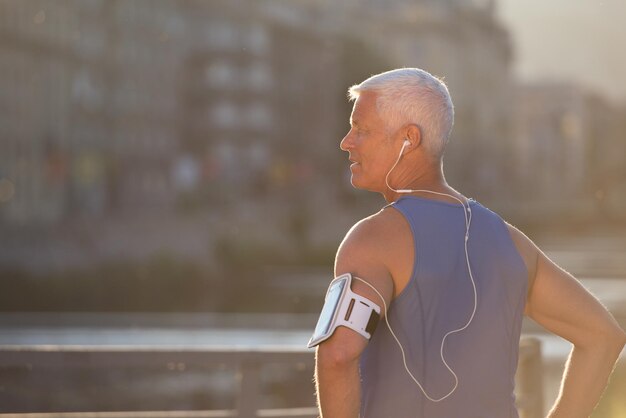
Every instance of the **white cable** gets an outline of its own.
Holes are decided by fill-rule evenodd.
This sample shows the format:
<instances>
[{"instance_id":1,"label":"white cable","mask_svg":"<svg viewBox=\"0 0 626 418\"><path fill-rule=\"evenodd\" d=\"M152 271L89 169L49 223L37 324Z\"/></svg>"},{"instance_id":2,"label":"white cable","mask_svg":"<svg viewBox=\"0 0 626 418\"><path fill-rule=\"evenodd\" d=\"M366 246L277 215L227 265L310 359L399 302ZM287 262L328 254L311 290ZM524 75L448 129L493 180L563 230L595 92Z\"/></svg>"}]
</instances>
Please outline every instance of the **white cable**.
<instances>
[{"instance_id":1,"label":"white cable","mask_svg":"<svg viewBox=\"0 0 626 418\"><path fill-rule=\"evenodd\" d=\"M456 374L445 360L443 353L444 344L448 335L459 332L467 328L472 321L475 315L477 307L477 291L469 260L468 249L469 232L471 223L472 215L471 209L469 203L465 206L462 200L455 196L449 194L437 192L429 190L406 190L402 189L398 190L394 189L389 185L388 180L389 175L399 162L407 142L405 142L396 161L385 177L385 181L388 188L397 193L402 193L425 192L450 197L460 202L463 209L466 231L464 241L465 253L469 276L472 284L474 295L474 305L472 313L467 322L463 327L447 332L442 339L440 350L440 355L443 363L453 376L455 381L454 386L446 395L438 399L435 399L428 395L425 390L409 369L407 365L405 353L403 347L391 326L388 319L388 310L385 300L377 289L373 285L362 279L354 276L354 278L364 283L374 290L382 300L385 314L385 321L390 332L397 343L401 351L404 366L407 372L428 399L433 402L439 402L445 399L453 393L458 385L458 378Z\"/></svg>"}]
</instances>

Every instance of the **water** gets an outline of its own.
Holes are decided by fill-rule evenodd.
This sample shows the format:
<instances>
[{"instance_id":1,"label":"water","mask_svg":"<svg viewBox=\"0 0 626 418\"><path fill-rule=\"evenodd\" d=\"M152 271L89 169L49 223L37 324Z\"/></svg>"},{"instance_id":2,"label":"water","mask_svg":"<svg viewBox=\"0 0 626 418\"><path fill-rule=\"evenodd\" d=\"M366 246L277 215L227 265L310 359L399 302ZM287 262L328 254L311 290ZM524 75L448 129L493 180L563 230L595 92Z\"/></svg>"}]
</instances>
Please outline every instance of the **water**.
<instances>
[{"instance_id":1,"label":"water","mask_svg":"<svg viewBox=\"0 0 626 418\"><path fill-rule=\"evenodd\" d=\"M104 327L104 328L70 327L55 328L47 327L30 327L28 328L0 328L0 345L117 345L179 347L185 346L236 347L243 348L248 347L281 346L306 348L306 344L311 334L311 330L283 330L243 328L235 329L179 329L157 328L135 329Z\"/></svg>"},{"instance_id":2,"label":"water","mask_svg":"<svg viewBox=\"0 0 626 418\"><path fill-rule=\"evenodd\" d=\"M23 313L19 314L0 314L0 345L123 346L234 348L241 350L277 346L305 350L316 319L314 315L226 315L182 314L103 314L91 313L57 314ZM0 402L13 406L13 411L139 409L149 407L156 410L167 409L222 409L231 407L236 389L235 371L217 369L209 373L203 370L141 372L126 368L113 370L95 370L93 375L84 375L90 371L59 370L53 373L41 370L7 376L0 383ZM544 397L547 409L557 395L565 361L572 345L559 337L543 332L529 321L525 321L525 335L540 338L544 371ZM296 399L293 404L276 404L289 407L313 404L311 383L312 370L271 370L271 388L281 384L292 390L284 399ZM583 283L604 301L618 306L623 303L618 295L624 295L622 287L626 281L596 280ZM622 387L621 381L626 380L626 369L619 368L612 380L613 392ZM64 394L63 403L48 390L52 386L62 390ZM21 398L29 400L25 405L18 402ZM607 399L618 399L609 395Z\"/></svg>"}]
</instances>

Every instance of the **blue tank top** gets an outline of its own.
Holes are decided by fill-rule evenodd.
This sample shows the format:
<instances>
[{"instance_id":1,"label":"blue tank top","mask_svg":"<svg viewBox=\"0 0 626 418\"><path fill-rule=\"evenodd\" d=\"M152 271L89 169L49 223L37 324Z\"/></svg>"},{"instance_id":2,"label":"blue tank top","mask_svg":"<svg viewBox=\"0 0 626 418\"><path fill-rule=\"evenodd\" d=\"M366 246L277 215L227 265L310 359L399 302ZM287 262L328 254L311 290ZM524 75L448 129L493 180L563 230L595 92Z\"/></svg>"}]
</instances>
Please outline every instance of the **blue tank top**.
<instances>
[{"instance_id":1,"label":"blue tank top","mask_svg":"<svg viewBox=\"0 0 626 418\"><path fill-rule=\"evenodd\" d=\"M447 336L443 351L446 361L458 376L458 386L450 396L437 403L427 399L405 370L399 347L382 320L361 357L362 399L361 418L519 418L515 406L514 385L522 320L527 290L527 269L511 238L507 227L499 216L471 199L472 216L468 251L477 293L477 306L474 318L466 330ZM406 287L391 303L388 312L389 322L404 348L409 368L431 398L438 399L447 394L454 385L454 378L442 362L440 352L442 339L447 332L463 327L467 323L474 307L473 290L466 263L464 246L465 224L462 205L406 195L390 205L404 215L410 226L414 241L414 263L412 275Z\"/></svg>"}]
</instances>

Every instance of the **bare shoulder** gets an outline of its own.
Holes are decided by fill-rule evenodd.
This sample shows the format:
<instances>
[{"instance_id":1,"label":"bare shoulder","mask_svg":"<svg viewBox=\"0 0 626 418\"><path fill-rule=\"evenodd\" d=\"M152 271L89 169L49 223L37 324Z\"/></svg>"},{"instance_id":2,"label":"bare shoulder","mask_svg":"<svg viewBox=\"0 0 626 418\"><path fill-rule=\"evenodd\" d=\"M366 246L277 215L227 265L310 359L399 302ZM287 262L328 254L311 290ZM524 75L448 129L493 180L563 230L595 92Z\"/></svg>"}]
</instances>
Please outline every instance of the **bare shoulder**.
<instances>
[{"instance_id":1,"label":"bare shoulder","mask_svg":"<svg viewBox=\"0 0 626 418\"><path fill-rule=\"evenodd\" d=\"M369 277L377 277L389 279L393 284L393 292L396 296L408 281L413 265L413 238L404 216L391 207L386 207L380 211L356 223L348 232L339 247L335 261L335 276L348 272L355 274L365 274Z\"/></svg>"},{"instance_id":2,"label":"bare shoulder","mask_svg":"<svg viewBox=\"0 0 626 418\"><path fill-rule=\"evenodd\" d=\"M339 255L345 252L357 252L361 254L380 259L384 259L386 255L397 240L406 230L406 222L402 215L395 210L388 207L359 221L349 230L339 247L338 254Z\"/></svg>"},{"instance_id":3,"label":"bare shoulder","mask_svg":"<svg viewBox=\"0 0 626 418\"><path fill-rule=\"evenodd\" d=\"M524 233L514 226L507 222L505 222L512 240L524 262L528 271L529 293L532 288L536 275L537 258L539 253L538 247Z\"/></svg>"}]
</instances>

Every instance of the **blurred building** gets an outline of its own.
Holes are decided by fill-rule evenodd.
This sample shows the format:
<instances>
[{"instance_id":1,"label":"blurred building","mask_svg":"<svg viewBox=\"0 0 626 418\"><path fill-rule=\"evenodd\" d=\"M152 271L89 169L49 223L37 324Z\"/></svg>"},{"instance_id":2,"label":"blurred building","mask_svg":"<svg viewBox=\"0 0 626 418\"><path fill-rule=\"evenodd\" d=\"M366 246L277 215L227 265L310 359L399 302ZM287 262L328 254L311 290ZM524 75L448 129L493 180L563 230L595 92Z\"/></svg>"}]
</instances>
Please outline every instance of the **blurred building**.
<instances>
[{"instance_id":1,"label":"blurred building","mask_svg":"<svg viewBox=\"0 0 626 418\"><path fill-rule=\"evenodd\" d=\"M241 192L265 192L273 183L282 183L280 164L299 155L302 163L313 154L324 155L320 139L335 127L328 123L328 89L310 88L332 74L332 55L324 59L326 39L318 33L309 33L287 17L275 16L270 6L245 2L156 1L140 2L91 0L87 1L6 1L1 3L0 69L3 73L3 99L2 174L11 193L5 193L2 218L8 221L54 222L74 214L105 215L112 212L170 207L178 192L197 191L215 179L214 187ZM316 130L302 130L299 121L304 115ZM48 179L47 160L54 174ZM53 191L46 182L57 182Z\"/></svg>"},{"instance_id":2,"label":"blurred building","mask_svg":"<svg viewBox=\"0 0 626 418\"><path fill-rule=\"evenodd\" d=\"M455 105L455 123L445 160L448 180L467 194L492 205L508 200L507 183L512 179L511 164L511 146L514 81L510 70L512 62L512 46L508 31L495 18L494 1L418 1L395 0L390 2L369 1L366 8L361 2L351 1L345 17L348 29L363 36L367 42L389 57L393 67L421 67L443 78L449 89Z\"/></svg>"},{"instance_id":3,"label":"blurred building","mask_svg":"<svg viewBox=\"0 0 626 418\"><path fill-rule=\"evenodd\" d=\"M626 150L626 106L620 106L606 101L603 97L596 95L590 95L588 105L588 109L592 123L588 134L591 142L589 149L590 169L589 195L593 195L595 202L594 219L608 223L615 222L623 223L626 218L626 166L625 162Z\"/></svg>"},{"instance_id":4,"label":"blurred building","mask_svg":"<svg viewBox=\"0 0 626 418\"><path fill-rule=\"evenodd\" d=\"M599 97L578 86L564 83L538 83L519 86L517 97L515 149L518 191L520 192L517 206L525 211L531 219L560 217L574 220L593 219L600 221L620 219L625 207L623 197L626 177L622 158L626 153L623 124L624 116L619 109Z\"/></svg>"},{"instance_id":5,"label":"blurred building","mask_svg":"<svg viewBox=\"0 0 626 418\"><path fill-rule=\"evenodd\" d=\"M3 190L0 208L2 218L20 222L28 222L34 219L43 220L55 220L67 210L68 180L70 176L70 161L69 157L72 107L72 81L69 73L78 60L74 53L69 52L73 34L59 28L61 24L70 26L78 24L69 20L66 12L58 16L51 16L41 12L36 2L13 4L3 1L0 5L0 76L3 86L0 90L0 177L3 184Z\"/></svg>"},{"instance_id":6,"label":"blurred building","mask_svg":"<svg viewBox=\"0 0 626 418\"><path fill-rule=\"evenodd\" d=\"M518 192L518 185L542 183L540 192L527 188L526 195L537 193L537 207L568 196L575 199L582 183L597 197L593 201L618 202L623 194L616 191L624 176L621 162L610 146L594 148L594 164L605 173L592 181L585 177L589 134L613 138L615 130L597 122L614 110L605 104L589 106L589 100L574 91L526 91L516 97L510 69L512 54L508 32L494 17L494 1L379 1L275 0L154 0L148 1L100 0L5 0L0 2L0 201L0 224L30 227L68 225L79 219L102 229L122 218L161 225L192 214L211 219L211 238L196 240L205 243L238 230L282 246L335 242L357 216L381 206L366 193L355 194L343 176L348 166L337 145L347 129L345 90L374 71L403 66L423 67L445 78L455 102L456 119L451 146L446 156L446 170L451 184L494 208L505 207ZM557 169L570 175L567 186L556 180ZM518 109L520 132L514 142L514 114ZM564 158L558 140L569 144ZM122 238L110 238L111 245L118 245ZM607 203L604 208L622 207Z\"/></svg>"},{"instance_id":7,"label":"blurred building","mask_svg":"<svg viewBox=\"0 0 626 418\"><path fill-rule=\"evenodd\" d=\"M14 193L2 206L4 221L30 224L57 222L72 216L100 216L126 205L146 204L167 201L171 195L169 182L166 177L168 160L177 148L177 107L176 74L177 52L186 41L182 33L185 24L175 15L177 6L164 1L150 3L152 7L142 7L137 2L109 1L27 1L6 1L1 3L0 70L3 87L2 156L2 175L14 186Z\"/></svg>"},{"instance_id":8,"label":"blurred building","mask_svg":"<svg viewBox=\"0 0 626 418\"><path fill-rule=\"evenodd\" d=\"M79 219L92 220L93 234L118 218L136 217L139 223L161 212L160 222L176 219L179 210L191 207L214 214L217 235L239 221L262 226L259 235L282 236L276 225L304 233L307 228L306 202L317 198L326 185L314 180L318 165L337 144L327 139L335 132L333 102L334 56L322 27L315 31L300 28L302 13L281 14L276 2L182 1L66 1L5 1L0 4L0 76L4 86L0 94L0 201L0 222L7 226L41 227L70 224ZM29 260L28 250L17 251ZM258 223L265 214L269 222ZM111 253L103 248L95 253Z\"/></svg>"}]
</instances>

